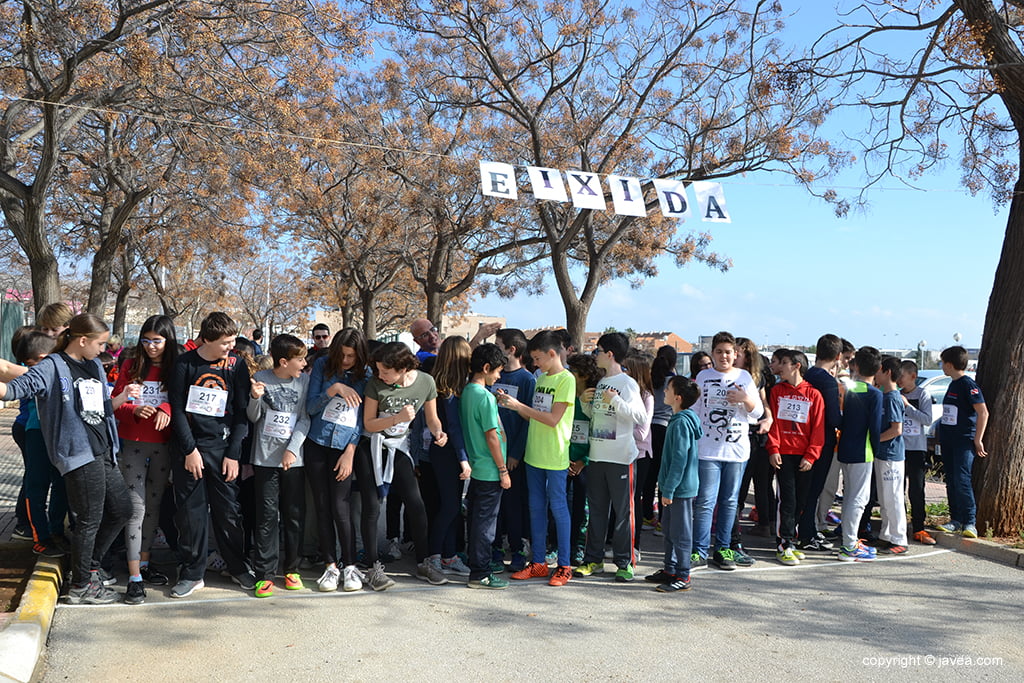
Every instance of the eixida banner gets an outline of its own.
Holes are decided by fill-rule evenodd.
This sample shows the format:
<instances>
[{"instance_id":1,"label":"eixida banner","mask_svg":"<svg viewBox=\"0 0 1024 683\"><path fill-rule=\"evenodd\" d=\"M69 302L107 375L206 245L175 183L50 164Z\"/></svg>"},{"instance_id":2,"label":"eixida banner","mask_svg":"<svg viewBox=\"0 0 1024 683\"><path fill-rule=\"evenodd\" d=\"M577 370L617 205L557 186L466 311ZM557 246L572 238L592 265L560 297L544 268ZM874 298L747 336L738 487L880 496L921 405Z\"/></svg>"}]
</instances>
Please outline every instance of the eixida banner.
<instances>
[{"instance_id":1,"label":"eixida banner","mask_svg":"<svg viewBox=\"0 0 1024 683\"><path fill-rule=\"evenodd\" d=\"M688 188L692 188L701 220L706 222L731 223L722 185L716 182L667 179L658 178L646 181L633 177L610 175L604 176L605 189L599 174L581 171L563 171L551 168L527 166L526 170L533 195L536 199L561 202L571 202L576 208L607 211L610 196L612 211L619 215L643 217L647 215L649 201L652 208L655 195L662 214L667 217L684 220L694 216L689 199ZM481 191L486 196L511 200L518 200L517 179L514 166L508 163L480 161ZM654 195L644 195L643 184L649 183Z\"/></svg>"}]
</instances>

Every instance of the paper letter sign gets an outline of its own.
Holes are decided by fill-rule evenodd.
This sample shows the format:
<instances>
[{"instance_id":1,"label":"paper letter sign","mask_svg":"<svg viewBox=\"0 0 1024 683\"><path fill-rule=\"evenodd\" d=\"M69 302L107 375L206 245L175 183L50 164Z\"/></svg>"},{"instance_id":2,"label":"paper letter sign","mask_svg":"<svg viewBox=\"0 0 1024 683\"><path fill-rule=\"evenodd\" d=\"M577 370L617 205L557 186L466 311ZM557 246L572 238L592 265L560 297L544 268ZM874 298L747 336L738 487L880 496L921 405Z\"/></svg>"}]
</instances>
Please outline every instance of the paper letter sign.
<instances>
[{"instance_id":1,"label":"paper letter sign","mask_svg":"<svg viewBox=\"0 0 1024 683\"><path fill-rule=\"evenodd\" d=\"M703 181L693 181L693 186L702 221L721 223L731 223L731 218L728 212L723 190L720 183Z\"/></svg>"},{"instance_id":2,"label":"paper letter sign","mask_svg":"<svg viewBox=\"0 0 1024 683\"><path fill-rule=\"evenodd\" d=\"M608 175L607 180L612 196L615 213L621 215L646 217L647 213L640 182L637 178Z\"/></svg>"},{"instance_id":3,"label":"paper letter sign","mask_svg":"<svg viewBox=\"0 0 1024 683\"><path fill-rule=\"evenodd\" d=\"M489 196L515 200L517 196L516 180L513 166L505 163L480 161L480 168L482 191L485 196Z\"/></svg>"},{"instance_id":4,"label":"paper letter sign","mask_svg":"<svg viewBox=\"0 0 1024 683\"><path fill-rule=\"evenodd\" d=\"M560 170L554 169L528 166L527 170L532 186L534 196L538 199L566 202L568 199Z\"/></svg>"},{"instance_id":5,"label":"paper letter sign","mask_svg":"<svg viewBox=\"0 0 1024 683\"><path fill-rule=\"evenodd\" d=\"M578 208L605 210L606 206L600 181L599 176L593 173L576 171L568 171L567 173L573 204Z\"/></svg>"},{"instance_id":6,"label":"paper letter sign","mask_svg":"<svg viewBox=\"0 0 1024 683\"><path fill-rule=\"evenodd\" d=\"M686 196L685 185L682 181L668 179L654 179L653 183L658 196L659 202L663 215L670 218L685 219L691 217L692 213Z\"/></svg>"}]
</instances>

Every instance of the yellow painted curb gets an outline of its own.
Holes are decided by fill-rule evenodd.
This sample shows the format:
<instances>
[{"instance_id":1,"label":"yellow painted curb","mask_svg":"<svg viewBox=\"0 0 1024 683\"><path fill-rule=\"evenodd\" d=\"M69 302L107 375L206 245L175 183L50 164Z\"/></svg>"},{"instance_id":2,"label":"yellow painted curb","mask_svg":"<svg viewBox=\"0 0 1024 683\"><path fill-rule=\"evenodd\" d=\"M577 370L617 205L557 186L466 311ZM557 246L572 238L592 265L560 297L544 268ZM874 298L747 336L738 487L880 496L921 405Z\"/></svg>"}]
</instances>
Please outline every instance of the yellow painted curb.
<instances>
[{"instance_id":1,"label":"yellow painted curb","mask_svg":"<svg viewBox=\"0 0 1024 683\"><path fill-rule=\"evenodd\" d=\"M60 559L39 557L13 618L0 633L0 679L26 682L31 680L46 642L59 594L63 573Z\"/></svg>"}]
</instances>

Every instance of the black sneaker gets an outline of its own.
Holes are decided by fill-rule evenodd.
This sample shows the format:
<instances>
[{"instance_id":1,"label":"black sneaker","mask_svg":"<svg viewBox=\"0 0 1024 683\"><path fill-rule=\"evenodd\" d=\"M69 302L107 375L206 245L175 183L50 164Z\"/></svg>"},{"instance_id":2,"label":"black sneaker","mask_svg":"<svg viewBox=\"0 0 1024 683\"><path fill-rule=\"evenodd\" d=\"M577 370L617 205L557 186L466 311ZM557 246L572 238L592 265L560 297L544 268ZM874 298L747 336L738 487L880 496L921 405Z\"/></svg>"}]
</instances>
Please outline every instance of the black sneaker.
<instances>
[{"instance_id":1,"label":"black sneaker","mask_svg":"<svg viewBox=\"0 0 1024 683\"><path fill-rule=\"evenodd\" d=\"M696 551L691 554L690 570L692 571L705 568L708 566L708 562L706 558L701 557Z\"/></svg>"},{"instance_id":2,"label":"black sneaker","mask_svg":"<svg viewBox=\"0 0 1024 683\"><path fill-rule=\"evenodd\" d=\"M231 576L232 580L242 588L245 590L254 590L256 583L256 577L254 573L251 569L248 569L239 574Z\"/></svg>"},{"instance_id":3,"label":"black sneaker","mask_svg":"<svg viewBox=\"0 0 1024 683\"><path fill-rule=\"evenodd\" d=\"M65 553L61 548L54 544L50 543L35 543L33 546L33 552L37 555L48 558L58 558L63 557Z\"/></svg>"},{"instance_id":4,"label":"black sneaker","mask_svg":"<svg viewBox=\"0 0 1024 683\"><path fill-rule=\"evenodd\" d=\"M12 532L11 536L11 540L24 541L33 541L34 538L30 529L23 527L16 526Z\"/></svg>"},{"instance_id":5,"label":"black sneaker","mask_svg":"<svg viewBox=\"0 0 1024 683\"><path fill-rule=\"evenodd\" d=\"M94 573L101 584L106 587L112 586L117 584L117 579L113 574L102 568L101 568Z\"/></svg>"},{"instance_id":6,"label":"black sneaker","mask_svg":"<svg viewBox=\"0 0 1024 683\"><path fill-rule=\"evenodd\" d=\"M801 550L805 550L817 552L826 552L830 551L834 548L834 544L828 540L819 531L815 536L809 540L800 541L797 547Z\"/></svg>"},{"instance_id":7,"label":"black sneaker","mask_svg":"<svg viewBox=\"0 0 1024 683\"><path fill-rule=\"evenodd\" d=\"M750 567L756 562L755 558L748 554L740 543L736 543L731 546L736 566L741 567Z\"/></svg>"},{"instance_id":8,"label":"black sneaker","mask_svg":"<svg viewBox=\"0 0 1024 683\"><path fill-rule=\"evenodd\" d=\"M87 585L78 587L72 586L69 590L66 601L70 604L90 604L94 605L105 604L109 604L117 601L118 597L116 592L104 586L98 580L91 580Z\"/></svg>"},{"instance_id":9,"label":"black sneaker","mask_svg":"<svg viewBox=\"0 0 1024 683\"><path fill-rule=\"evenodd\" d=\"M662 569L652 574L644 577L645 582L660 584L670 583L678 578Z\"/></svg>"},{"instance_id":10,"label":"black sneaker","mask_svg":"<svg viewBox=\"0 0 1024 683\"><path fill-rule=\"evenodd\" d=\"M169 578L158 570L151 566L145 566L140 569L140 573L143 579L143 581L151 585L162 586L169 584Z\"/></svg>"},{"instance_id":11,"label":"black sneaker","mask_svg":"<svg viewBox=\"0 0 1024 683\"><path fill-rule=\"evenodd\" d=\"M143 582L139 581L129 581L126 590L124 600L125 604L136 605L144 603L146 598L146 593Z\"/></svg>"},{"instance_id":12,"label":"black sneaker","mask_svg":"<svg viewBox=\"0 0 1024 683\"><path fill-rule=\"evenodd\" d=\"M821 536L827 540L832 541L842 540L842 529L840 525L832 529L828 529L822 532L818 532Z\"/></svg>"},{"instance_id":13,"label":"black sneaker","mask_svg":"<svg viewBox=\"0 0 1024 683\"><path fill-rule=\"evenodd\" d=\"M666 583L659 585L654 589L658 592L667 593L689 590L691 586L691 581L689 577L684 578L682 577L676 576L672 582Z\"/></svg>"},{"instance_id":14,"label":"black sneaker","mask_svg":"<svg viewBox=\"0 0 1024 683\"><path fill-rule=\"evenodd\" d=\"M721 570L731 571L736 569L736 563L734 554L732 550L728 548L720 548L713 553L712 560L712 564L717 568Z\"/></svg>"}]
</instances>

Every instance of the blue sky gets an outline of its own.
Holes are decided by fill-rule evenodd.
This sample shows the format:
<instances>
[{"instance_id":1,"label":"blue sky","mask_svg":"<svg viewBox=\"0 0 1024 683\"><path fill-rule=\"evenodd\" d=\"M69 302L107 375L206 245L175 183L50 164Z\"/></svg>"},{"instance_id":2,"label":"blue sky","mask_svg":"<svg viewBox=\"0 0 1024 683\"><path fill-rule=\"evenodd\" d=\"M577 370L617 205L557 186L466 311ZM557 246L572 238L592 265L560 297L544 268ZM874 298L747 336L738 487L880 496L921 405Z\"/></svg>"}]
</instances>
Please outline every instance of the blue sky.
<instances>
[{"instance_id":1,"label":"blue sky","mask_svg":"<svg viewBox=\"0 0 1024 683\"><path fill-rule=\"evenodd\" d=\"M733 259L733 267L723 274L696 263L679 270L670 259L662 259L659 275L634 291L626 282L611 282L600 291L588 317L588 331L598 331L610 326L646 331L669 330L689 340L724 329L763 344L813 344L820 334L833 331L859 345L870 344L884 348L913 348L923 339L934 350L954 344L953 334L958 332L965 347L980 346L985 313L1005 230L1007 208L996 210L988 195L971 196L960 184L960 171L954 159L916 183L927 190L908 190L895 179L886 179L867 193L868 207L840 219L831 208L783 175L757 174L722 182L733 224L689 223L679 229L708 230L714 237L712 249ZM565 324L564 310L552 280L546 295L505 300L489 296L472 303L474 312L507 317L510 326L526 328ZM785 2L792 15L784 32L788 37L818 35L837 20L833 2ZM826 124L856 139L862 123L854 112ZM853 196L863 180L851 169L835 181L848 187L839 194ZM960 141L946 139L954 158Z\"/></svg>"},{"instance_id":2,"label":"blue sky","mask_svg":"<svg viewBox=\"0 0 1024 683\"><path fill-rule=\"evenodd\" d=\"M952 345L954 332L962 335L961 343L972 348L980 345L985 313L1006 225L1006 208L996 213L988 196L971 196L958 185L957 173L943 173L924 178L930 191L872 189L866 211L838 219L829 206L781 176L746 177L723 183L733 224L689 223L696 229L711 229L714 250L733 258L733 268L723 274L696 263L678 270L670 259L663 259L659 275L634 291L626 282L614 282L601 289L588 319L588 330L598 331L610 326L641 331L670 330L689 340L725 329L761 344L812 344L824 332L834 332L859 345L911 348L924 339L932 349ZM505 300L490 296L473 302L474 312L507 317L510 326L525 328L565 324L564 311L552 281L546 295Z\"/></svg>"}]
</instances>

